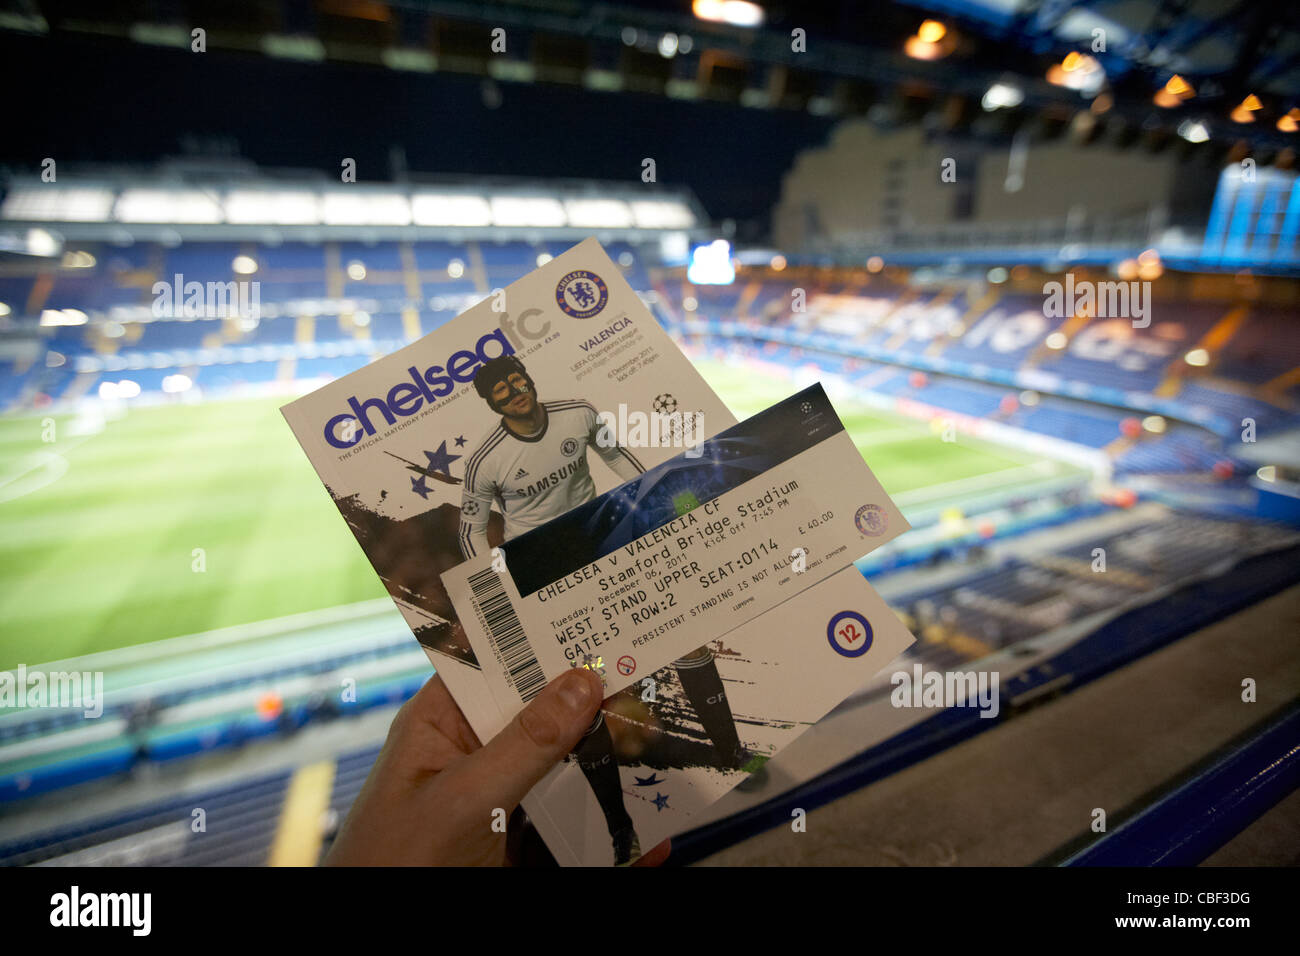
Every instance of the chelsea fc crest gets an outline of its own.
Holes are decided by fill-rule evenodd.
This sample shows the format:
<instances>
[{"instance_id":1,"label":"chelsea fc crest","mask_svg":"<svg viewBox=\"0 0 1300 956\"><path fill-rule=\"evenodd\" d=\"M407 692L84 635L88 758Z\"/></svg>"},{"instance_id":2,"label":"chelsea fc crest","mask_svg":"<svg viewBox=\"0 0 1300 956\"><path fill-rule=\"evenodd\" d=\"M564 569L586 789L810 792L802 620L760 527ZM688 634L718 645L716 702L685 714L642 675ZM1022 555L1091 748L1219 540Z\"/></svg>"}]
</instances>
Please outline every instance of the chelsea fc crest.
<instances>
[{"instance_id":1,"label":"chelsea fc crest","mask_svg":"<svg viewBox=\"0 0 1300 956\"><path fill-rule=\"evenodd\" d=\"M561 445L561 451L564 456L568 457L572 457L578 452L578 443L576 439L570 437L565 439Z\"/></svg>"},{"instance_id":2,"label":"chelsea fc crest","mask_svg":"<svg viewBox=\"0 0 1300 956\"><path fill-rule=\"evenodd\" d=\"M599 313L608 302L608 289L606 283L595 273L585 270L577 270L567 274L561 279L556 288L556 301L561 310L573 317L581 319L589 318Z\"/></svg>"}]
</instances>

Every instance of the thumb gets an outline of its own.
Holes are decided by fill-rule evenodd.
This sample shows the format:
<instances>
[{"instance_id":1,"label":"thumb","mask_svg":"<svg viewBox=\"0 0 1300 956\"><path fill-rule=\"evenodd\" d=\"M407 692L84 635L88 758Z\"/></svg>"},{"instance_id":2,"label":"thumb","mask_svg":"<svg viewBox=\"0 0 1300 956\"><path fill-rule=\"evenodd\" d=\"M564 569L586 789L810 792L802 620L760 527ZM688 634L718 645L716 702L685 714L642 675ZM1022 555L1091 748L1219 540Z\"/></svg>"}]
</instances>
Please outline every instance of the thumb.
<instances>
[{"instance_id":1,"label":"thumb","mask_svg":"<svg viewBox=\"0 0 1300 956\"><path fill-rule=\"evenodd\" d=\"M602 699L603 686L598 676L586 668L578 667L570 670L553 681L493 739L468 759L466 769L474 775L479 793L495 805L512 808L577 744L597 713Z\"/></svg>"}]
</instances>

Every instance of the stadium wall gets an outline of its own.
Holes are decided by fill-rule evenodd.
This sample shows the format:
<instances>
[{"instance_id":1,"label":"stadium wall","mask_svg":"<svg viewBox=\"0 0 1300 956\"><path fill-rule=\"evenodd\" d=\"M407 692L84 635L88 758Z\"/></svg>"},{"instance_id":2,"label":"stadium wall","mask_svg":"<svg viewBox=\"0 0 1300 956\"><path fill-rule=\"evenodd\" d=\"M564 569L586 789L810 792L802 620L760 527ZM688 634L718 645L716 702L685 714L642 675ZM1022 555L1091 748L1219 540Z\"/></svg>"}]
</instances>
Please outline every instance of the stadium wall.
<instances>
[{"instance_id":1,"label":"stadium wall","mask_svg":"<svg viewBox=\"0 0 1300 956\"><path fill-rule=\"evenodd\" d=\"M803 151L783 180L781 197L773 213L773 232L778 246L796 250L813 238L829 240L865 233L954 224L970 225L1051 222L1065 223L1072 215L1083 227L1082 210L1087 210L1088 222L1120 221L1159 228L1170 223L1173 209L1195 209L1198 222L1190 225L1203 229L1218 170L1188 169L1173 151L1155 155L1098 143L1081 148L1073 142L1039 143L1028 148L1016 182L1009 182L1010 153L1006 148L931 137L918 127L884 132L866 120L856 119L838 125L826 146ZM946 183L941 176L944 158L956 159L955 180Z\"/></svg>"}]
</instances>

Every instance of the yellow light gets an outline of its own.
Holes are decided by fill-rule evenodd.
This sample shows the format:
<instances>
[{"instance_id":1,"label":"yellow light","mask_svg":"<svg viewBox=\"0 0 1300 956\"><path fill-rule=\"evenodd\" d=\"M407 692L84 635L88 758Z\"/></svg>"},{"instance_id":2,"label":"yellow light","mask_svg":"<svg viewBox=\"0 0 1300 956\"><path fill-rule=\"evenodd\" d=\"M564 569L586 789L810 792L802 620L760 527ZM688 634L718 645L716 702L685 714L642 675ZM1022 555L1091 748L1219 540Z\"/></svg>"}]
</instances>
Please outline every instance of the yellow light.
<instances>
[{"instance_id":1,"label":"yellow light","mask_svg":"<svg viewBox=\"0 0 1300 956\"><path fill-rule=\"evenodd\" d=\"M1057 64L1050 67L1046 75L1046 78L1048 82L1058 86L1064 86L1067 80L1065 71L1061 65Z\"/></svg>"},{"instance_id":2,"label":"yellow light","mask_svg":"<svg viewBox=\"0 0 1300 956\"><path fill-rule=\"evenodd\" d=\"M1209 352L1203 348L1195 348L1186 353L1184 360L1187 364L1196 367L1204 367L1208 365L1210 360Z\"/></svg>"},{"instance_id":3,"label":"yellow light","mask_svg":"<svg viewBox=\"0 0 1300 956\"><path fill-rule=\"evenodd\" d=\"M1237 123L1248 123L1256 121L1253 113L1262 109L1262 103L1255 94L1249 94L1230 114L1230 118Z\"/></svg>"},{"instance_id":4,"label":"yellow light","mask_svg":"<svg viewBox=\"0 0 1300 956\"><path fill-rule=\"evenodd\" d=\"M1072 51L1065 56L1061 64L1061 68L1066 72L1073 72L1081 65L1083 58L1081 54L1076 51Z\"/></svg>"},{"instance_id":5,"label":"yellow light","mask_svg":"<svg viewBox=\"0 0 1300 956\"><path fill-rule=\"evenodd\" d=\"M1163 265L1157 260L1139 263L1138 268L1138 277L1143 280L1149 281L1157 279L1163 274Z\"/></svg>"},{"instance_id":6,"label":"yellow light","mask_svg":"<svg viewBox=\"0 0 1300 956\"><path fill-rule=\"evenodd\" d=\"M1155 415L1145 417L1142 421L1142 426L1145 430L1155 434L1163 433L1166 429L1166 421L1162 416Z\"/></svg>"},{"instance_id":7,"label":"yellow light","mask_svg":"<svg viewBox=\"0 0 1300 956\"><path fill-rule=\"evenodd\" d=\"M938 44L925 41L916 36L909 36L905 42L904 51L910 57L921 60L937 60L943 56L943 51Z\"/></svg>"},{"instance_id":8,"label":"yellow light","mask_svg":"<svg viewBox=\"0 0 1300 956\"><path fill-rule=\"evenodd\" d=\"M785 269L787 264L787 261L784 256L777 254L771 259L770 266L773 271L781 271Z\"/></svg>"},{"instance_id":9,"label":"yellow light","mask_svg":"<svg viewBox=\"0 0 1300 956\"><path fill-rule=\"evenodd\" d=\"M693 0L692 8L695 15L699 19L715 22L727 23L735 26L752 27L760 26L764 21L765 16L763 8L747 0Z\"/></svg>"},{"instance_id":10,"label":"yellow light","mask_svg":"<svg viewBox=\"0 0 1300 956\"><path fill-rule=\"evenodd\" d=\"M1137 277L1139 269L1137 261L1133 259L1125 259L1117 266L1117 274L1121 280L1129 281Z\"/></svg>"},{"instance_id":11,"label":"yellow light","mask_svg":"<svg viewBox=\"0 0 1300 956\"><path fill-rule=\"evenodd\" d=\"M1139 264L1146 264L1154 262L1159 262L1160 258L1158 252L1153 247L1145 250L1137 257Z\"/></svg>"},{"instance_id":12,"label":"yellow light","mask_svg":"<svg viewBox=\"0 0 1300 956\"><path fill-rule=\"evenodd\" d=\"M1276 126L1278 130L1285 132L1292 133L1300 129L1300 108L1294 108L1278 119Z\"/></svg>"},{"instance_id":13,"label":"yellow light","mask_svg":"<svg viewBox=\"0 0 1300 956\"><path fill-rule=\"evenodd\" d=\"M867 268L870 273L878 273L883 269L884 263L882 258L878 256L871 256L867 262Z\"/></svg>"},{"instance_id":14,"label":"yellow light","mask_svg":"<svg viewBox=\"0 0 1300 956\"><path fill-rule=\"evenodd\" d=\"M1179 97L1162 88L1154 94L1153 101L1158 107L1168 109L1181 105L1182 101Z\"/></svg>"},{"instance_id":15,"label":"yellow light","mask_svg":"<svg viewBox=\"0 0 1300 956\"><path fill-rule=\"evenodd\" d=\"M934 20L927 20L922 23L917 32L917 37L924 42L929 43L936 43L942 39L947 33L946 27L941 22Z\"/></svg>"},{"instance_id":16,"label":"yellow light","mask_svg":"<svg viewBox=\"0 0 1300 956\"><path fill-rule=\"evenodd\" d=\"M1194 90L1180 75L1174 74L1164 87L1165 91L1176 97L1185 97L1194 96Z\"/></svg>"}]
</instances>

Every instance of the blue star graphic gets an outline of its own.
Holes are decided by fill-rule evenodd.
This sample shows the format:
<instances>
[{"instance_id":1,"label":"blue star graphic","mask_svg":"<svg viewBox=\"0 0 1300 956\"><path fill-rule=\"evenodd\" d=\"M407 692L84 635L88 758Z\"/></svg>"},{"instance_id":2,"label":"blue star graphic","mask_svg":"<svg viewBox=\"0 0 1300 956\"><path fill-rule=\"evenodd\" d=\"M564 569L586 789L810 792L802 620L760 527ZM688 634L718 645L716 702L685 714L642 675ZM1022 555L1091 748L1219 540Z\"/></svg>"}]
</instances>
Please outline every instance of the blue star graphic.
<instances>
[{"instance_id":1,"label":"blue star graphic","mask_svg":"<svg viewBox=\"0 0 1300 956\"><path fill-rule=\"evenodd\" d=\"M417 478L411 478L412 490L427 501L430 489L425 482L425 476L422 475Z\"/></svg>"},{"instance_id":2,"label":"blue star graphic","mask_svg":"<svg viewBox=\"0 0 1300 956\"><path fill-rule=\"evenodd\" d=\"M658 776L657 771L648 777L634 777L636 784L634 785L641 787L655 785L664 781Z\"/></svg>"},{"instance_id":3,"label":"blue star graphic","mask_svg":"<svg viewBox=\"0 0 1300 956\"><path fill-rule=\"evenodd\" d=\"M652 801L656 806L659 812L666 808L668 799L667 795L663 795L657 791L656 798Z\"/></svg>"},{"instance_id":4,"label":"blue star graphic","mask_svg":"<svg viewBox=\"0 0 1300 956\"><path fill-rule=\"evenodd\" d=\"M456 447L462 447L466 444L466 440L464 436L458 436L455 441Z\"/></svg>"},{"instance_id":5,"label":"blue star graphic","mask_svg":"<svg viewBox=\"0 0 1300 956\"><path fill-rule=\"evenodd\" d=\"M440 445L437 452L424 451L428 462L428 470L438 472L451 477L449 467L452 462L464 456L448 454L447 449L447 443L445 439Z\"/></svg>"}]
</instances>

